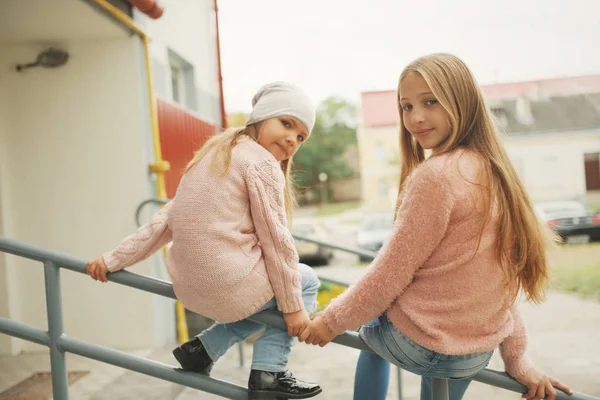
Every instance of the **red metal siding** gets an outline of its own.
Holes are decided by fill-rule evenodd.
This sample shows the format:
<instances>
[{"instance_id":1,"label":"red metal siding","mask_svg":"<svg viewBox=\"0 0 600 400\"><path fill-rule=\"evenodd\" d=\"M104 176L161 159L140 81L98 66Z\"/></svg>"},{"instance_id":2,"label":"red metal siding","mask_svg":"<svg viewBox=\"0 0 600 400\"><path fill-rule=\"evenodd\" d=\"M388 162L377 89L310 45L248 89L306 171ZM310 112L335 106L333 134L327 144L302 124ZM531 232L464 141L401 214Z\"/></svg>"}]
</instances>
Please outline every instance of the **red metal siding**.
<instances>
[{"instance_id":1,"label":"red metal siding","mask_svg":"<svg viewBox=\"0 0 600 400\"><path fill-rule=\"evenodd\" d=\"M194 152L198 150L208 139L216 133L216 125L203 120L184 108L161 99L157 99L157 110L161 144L162 153L163 159L169 162L171 166L170 170L165 174L165 178L166 190L168 198L173 198L175 194L185 167L193 156Z\"/></svg>"}]
</instances>

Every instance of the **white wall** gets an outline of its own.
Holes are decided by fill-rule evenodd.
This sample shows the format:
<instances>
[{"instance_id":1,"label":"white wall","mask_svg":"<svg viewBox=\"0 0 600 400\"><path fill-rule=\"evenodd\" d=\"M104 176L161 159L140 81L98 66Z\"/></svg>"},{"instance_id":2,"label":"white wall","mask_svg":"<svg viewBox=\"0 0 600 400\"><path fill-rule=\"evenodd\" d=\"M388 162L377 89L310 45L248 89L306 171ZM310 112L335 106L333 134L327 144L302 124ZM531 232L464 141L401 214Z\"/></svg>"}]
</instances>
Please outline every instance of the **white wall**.
<instances>
[{"instance_id":1,"label":"white wall","mask_svg":"<svg viewBox=\"0 0 600 400\"><path fill-rule=\"evenodd\" d=\"M126 39L68 45L71 58L66 66L55 69L33 69L23 73L16 73L10 69L14 63L33 60L40 48L31 46L3 47L0 53L0 92L5 98L0 104L0 112L10 116L8 129L5 118L0 118L0 140L5 139L0 146L0 215L2 234L12 238L73 255L87 260L113 248L124 237L135 230L133 214L137 205L151 194L148 175L147 132L147 100L142 95L137 37L133 36ZM63 270L61 274L65 330L69 335L120 348L147 347L155 343L152 295L114 284L100 284L83 275ZM0 285L7 283L12 290L9 317L45 329L46 319L43 271L40 263L12 257L5 260L4 275L0 257ZM27 342L15 341L11 351L40 349L37 345ZM131 270L148 274L151 266L146 261ZM0 312L5 315L7 307L0 294ZM0 335L0 351L4 351L6 338ZM13 269L13 278L6 274Z\"/></svg>"},{"instance_id":2,"label":"white wall","mask_svg":"<svg viewBox=\"0 0 600 400\"><path fill-rule=\"evenodd\" d=\"M166 69L163 79L168 80L167 85L170 89L170 75L168 53L168 48L170 48L194 66L195 78L195 83L198 89L212 96L214 100L218 100L219 96L218 71L216 40L216 32L213 0L180 0L167 4L163 16L156 20L149 20L143 13L136 12L135 17L152 38L151 47L152 57L162 64ZM209 105L199 99L200 103L199 114L207 119L221 111L213 109L219 105L213 101Z\"/></svg>"},{"instance_id":3,"label":"white wall","mask_svg":"<svg viewBox=\"0 0 600 400\"><path fill-rule=\"evenodd\" d=\"M520 174L529 193L534 201L541 201L571 199L586 201L586 192L584 162L584 154L600 152L600 130L579 132L548 133L526 136L507 136L503 138L506 149ZM358 141L360 154L363 208L367 210L390 207L396 195L399 167L389 161L382 163L376 159L376 147L381 144L385 150L385 156L399 155L398 127L365 128L361 126L358 130ZM390 195L387 202L381 194L380 180L387 180L394 191Z\"/></svg>"},{"instance_id":4,"label":"white wall","mask_svg":"<svg viewBox=\"0 0 600 400\"><path fill-rule=\"evenodd\" d=\"M509 137L505 139L505 145L510 157L517 166L528 192L534 201L541 201L570 199L585 200L586 191L584 163L584 153L600 152L600 131L592 132L549 134L515 137Z\"/></svg>"}]
</instances>

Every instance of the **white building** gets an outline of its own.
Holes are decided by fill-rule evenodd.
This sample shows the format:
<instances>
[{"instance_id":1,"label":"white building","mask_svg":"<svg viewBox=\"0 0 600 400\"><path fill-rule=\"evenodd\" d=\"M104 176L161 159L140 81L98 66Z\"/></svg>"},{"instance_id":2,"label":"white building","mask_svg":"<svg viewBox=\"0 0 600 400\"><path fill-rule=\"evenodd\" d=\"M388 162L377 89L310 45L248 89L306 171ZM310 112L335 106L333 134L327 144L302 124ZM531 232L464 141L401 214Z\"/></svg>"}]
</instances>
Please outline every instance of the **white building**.
<instances>
[{"instance_id":1,"label":"white building","mask_svg":"<svg viewBox=\"0 0 600 400\"><path fill-rule=\"evenodd\" d=\"M498 120L499 125L505 133L505 146L533 201L563 200L578 200L596 207L600 202L600 75L574 78L489 86L484 88L491 108Z\"/></svg>"},{"instance_id":2,"label":"white building","mask_svg":"<svg viewBox=\"0 0 600 400\"><path fill-rule=\"evenodd\" d=\"M217 125L221 124L220 95L214 7L214 0L180 0L168 2L161 19L151 20L125 0L20 0L0 2L0 235L72 255L87 260L115 247L122 238L135 230L134 211L141 201L157 195L156 176L149 172L149 165L156 162L144 43L132 22L151 38L150 53L155 94L177 102ZM117 348L147 347L175 341L175 320L172 301L114 284L102 285L81 274L63 271L61 275L65 330L69 335ZM44 276L41 264L0 253L0 316L46 329ZM35 61L39 54L50 47L68 51L68 62L55 68L33 67L18 72L15 66ZM38 345L0 334L0 353L10 354L41 349ZM136 272L166 278L160 254L132 269ZM126 17L120 20L106 9L114 6Z\"/></svg>"}]
</instances>

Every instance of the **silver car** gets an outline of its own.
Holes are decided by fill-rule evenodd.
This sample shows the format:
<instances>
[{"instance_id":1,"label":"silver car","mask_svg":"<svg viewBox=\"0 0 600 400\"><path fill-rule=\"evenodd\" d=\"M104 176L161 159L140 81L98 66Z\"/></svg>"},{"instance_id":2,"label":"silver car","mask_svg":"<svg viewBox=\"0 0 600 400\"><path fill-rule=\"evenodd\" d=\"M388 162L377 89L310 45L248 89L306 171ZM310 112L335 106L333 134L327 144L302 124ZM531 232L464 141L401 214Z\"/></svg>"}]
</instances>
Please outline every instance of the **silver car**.
<instances>
[{"instance_id":1,"label":"silver car","mask_svg":"<svg viewBox=\"0 0 600 400\"><path fill-rule=\"evenodd\" d=\"M360 248L376 252L381 248L392 232L394 213L373 213L363 217L361 224L356 236L357 244ZM360 256L360 261L367 261L370 259Z\"/></svg>"}]
</instances>

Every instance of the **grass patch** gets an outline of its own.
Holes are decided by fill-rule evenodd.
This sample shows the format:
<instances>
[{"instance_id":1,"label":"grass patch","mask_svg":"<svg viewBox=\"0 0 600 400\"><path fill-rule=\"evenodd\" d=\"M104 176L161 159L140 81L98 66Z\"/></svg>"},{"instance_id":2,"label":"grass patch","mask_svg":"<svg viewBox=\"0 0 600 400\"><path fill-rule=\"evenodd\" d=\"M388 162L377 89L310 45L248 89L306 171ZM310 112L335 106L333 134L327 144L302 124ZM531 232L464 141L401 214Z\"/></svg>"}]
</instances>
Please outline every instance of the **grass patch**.
<instances>
[{"instance_id":1,"label":"grass patch","mask_svg":"<svg viewBox=\"0 0 600 400\"><path fill-rule=\"evenodd\" d=\"M327 204L323 207L318 210L315 214L315 216L327 216L339 214L344 212L350 210L356 209L360 207L360 202L344 202L342 203L335 203Z\"/></svg>"},{"instance_id":2,"label":"grass patch","mask_svg":"<svg viewBox=\"0 0 600 400\"><path fill-rule=\"evenodd\" d=\"M600 262L588 264L561 266L553 267L551 271L551 288L562 291L575 293L600 300Z\"/></svg>"}]
</instances>

